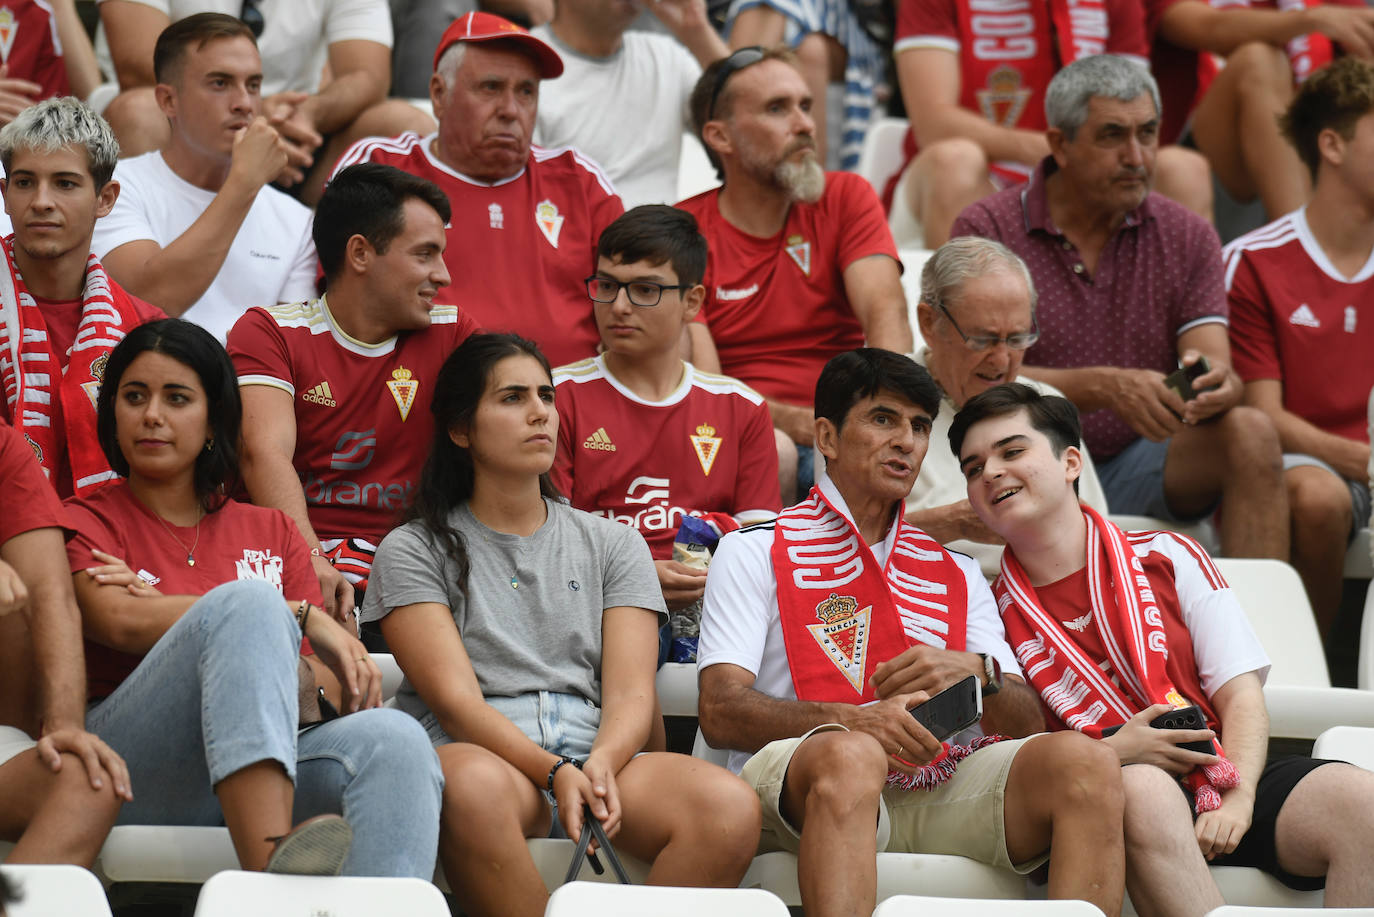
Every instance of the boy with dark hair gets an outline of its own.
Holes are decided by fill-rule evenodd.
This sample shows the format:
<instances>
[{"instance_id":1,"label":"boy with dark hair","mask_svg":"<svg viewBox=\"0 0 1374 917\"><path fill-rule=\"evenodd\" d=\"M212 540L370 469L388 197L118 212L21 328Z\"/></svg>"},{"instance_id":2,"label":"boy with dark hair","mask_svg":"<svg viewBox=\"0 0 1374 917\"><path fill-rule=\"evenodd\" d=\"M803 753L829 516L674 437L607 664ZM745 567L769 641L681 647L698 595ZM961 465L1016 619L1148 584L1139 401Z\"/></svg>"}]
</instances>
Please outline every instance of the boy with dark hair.
<instances>
[{"instance_id":1,"label":"boy with dark hair","mask_svg":"<svg viewBox=\"0 0 1374 917\"><path fill-rule=\"evenodd\" d=\"M429 411L433 380L447 355L477 328L472 319L456 306L434 306L435 294L450 281L443 259L450 210L445 195L433 184L389 166L362 164L341 171L328 186L315 217L313 232L328 278L328 294L314 301L250 309L229 334L228 349L238 371L244 409L242 475L253 503L280 508L294 519L307 539L330 613L351 620L355 588L364 590L375 546L394 523L418 477L430 440Z\"/></svg>"},{"instance_id":2,"label":"boy with dark hair","mask_svg":"<svg viewBox=\"0 0 1374 917\"><path fill-rule=\"evenodd\" d=\"M1051 728L1071 728L1106 742L1123 765L1127 886L1141 914L1203 914L1224 903L1206 864L1259 866L1292 888L1325 888L1325 904L1332 907L1370 906L1374 899L1366 852L1374 842L1374 774L1349 765L1295 757L1266 760L1268 733L1262 684L1270 663L1226 581L1197 542L1173 532L1124 532L1078 500L1072 486L1083 468L1077 432L1073 406L1014 384L972 397L951 426L950 441L966 475L969 501L985 524L1008 542L995 590L1007 636L1032 687L1039 691ZM1151 723L1163 713L1195 705L1206 729L1155 729ZM1184 747L1202 741L1211 753Z\"/></svg>"},{"instance_id":3,"label":"boy with dark hair","mask_svg":"<svg viewBox=\"0 0 1374 917\"><path fill-rule=\"evenodd\" d=\"M691 214L664 205L646 205L632 209L612 223L599 237L596 270L585 282L605 352L595 357L554 370L560 422L554 480L577 507L636 527L648 540L669 609L681 609L701 599L706 574L672 559L672 544L684 516L703 517L720 532L773 517L781 507L772 424L764 398L740 382L700 371L679 356L683 329L697 316L706 293L702 283L708 248Z\"/></svg>"}]
</instances>

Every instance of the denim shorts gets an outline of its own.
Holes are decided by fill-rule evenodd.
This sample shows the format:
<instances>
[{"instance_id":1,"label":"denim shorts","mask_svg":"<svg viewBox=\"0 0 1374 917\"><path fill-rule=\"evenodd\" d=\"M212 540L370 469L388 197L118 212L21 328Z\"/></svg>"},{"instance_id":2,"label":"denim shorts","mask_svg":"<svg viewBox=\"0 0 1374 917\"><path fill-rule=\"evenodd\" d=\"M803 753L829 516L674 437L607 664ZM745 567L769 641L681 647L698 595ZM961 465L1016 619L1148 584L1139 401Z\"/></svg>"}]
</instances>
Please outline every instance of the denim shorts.
<instances>
[{"instance_id":1,"label":"denim shorts","mask_svg":"<svg viewBox=\"0 0 1374 917\"><path fill-rule=\"evenodd\" d=\"M488 704L512 722L531 740L553 754L570 756L583 761L589 754L600 724L600 709L581 695L540 691L512 697L492 696L485 698ZM427 712L419 719L433 744L439 746L454 741L443 729L433 712Z\"/></svg>"}]
</instances>

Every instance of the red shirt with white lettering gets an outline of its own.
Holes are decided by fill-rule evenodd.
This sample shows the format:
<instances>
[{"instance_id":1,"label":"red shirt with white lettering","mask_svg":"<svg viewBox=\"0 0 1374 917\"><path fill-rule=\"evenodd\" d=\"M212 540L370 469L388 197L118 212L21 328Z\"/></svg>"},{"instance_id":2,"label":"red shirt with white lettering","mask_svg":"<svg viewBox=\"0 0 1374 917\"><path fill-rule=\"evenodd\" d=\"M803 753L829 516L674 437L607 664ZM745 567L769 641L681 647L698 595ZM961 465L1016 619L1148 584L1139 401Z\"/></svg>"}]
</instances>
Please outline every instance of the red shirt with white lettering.
<instances>
[{"instance_id":1,"label":"red shirt with white lettering","mask_svg":"<svg viewBox=\"0 0 1374 917\"><path fill-rule=\"evenodd\" d=\"M296 443L293 462L304 489L311 525L321 540L357 538L376 544L394 525L414 487L429 450L434 426L430 411L435 379L444 361L477 327L465 311L453 306L434 306L428 330L404 332L380 344L365 344L344 334L329 314L326 297L316 301L249 309L228 334L228 347L242 386L267 384L292 396L296 426Z\"/></svg>"},{"instance_id":2,"label":"red shirt with white lettering","mask_svg":"<svg viewBox=\"0 0 1374 917\"><path fill-rule=\"evenodd\" d=\"M1349 279L1336 269L1312 234L1303 208L1232 242L1223 250L1230 316L1230 334L1233 366L1244 382L1271 378L1282 383L1283 407L1327 432L1368 443L1367 402L1374 385L1374 255Z\"/></svg>"},{"instance_id":3,"label":"red shirt with white lettering","mask_svg":"<svg viewBox=\"0 0 1374 917\"><path fill-rule=\"evenodd\" d=\"M774 517L781 508L773 427L766 403L760 395L735 379L703 372L686 363L680 386L660 402L651 402L638 397L611 374L601 356L557 369L554 374L560 423L553 479L574 507L630 525L642 532L656 561L671 559L673 541L684 515L724 514L743 526Z\"/></svg>"},{"instance_id":4,"label":"red shirt with white lettering","mask_svg":"<svg viewBox=\"0 0 1374 917\"><path fill-rule=\"evenodd\" d=\"M165 595L201 595L228 581L257 579L272 583L283 596L282 614L290 614L285 601L323 602L319 584L313 571L309 549L294 522L281 511L228 500L217 509L205 515L198 526L182 527L168 524L141 503L122 480L65 503L75 534L67 545L68 563L73 574L101 562L91 552L97 549L123 559L130 569ZM86 653L89 698L109 696L143 659L87 640ZM188 552L194 557L195 566L187 565Z\"/></svg>"},{"instance_id":5,"label":"red shirt with white lettering","mask_svg":"<svg viewBox=\"0 0 1374 917\"><path fill-rule=\"evenodd\" d=\"M848 301L842 272L857 260L877 254L899 259L885 216L871 185L855 173L829 172L823 197L815 204L793 203L782 230L775 237L756 238L736 228L719 212L717 188L677 204L694 215L711 249L704 280L707 292L702 312L718 350L723 374L742 381L768 398L799 406L812 406L816 381L825 363L838 353L864 346L864 331Z\"/></svg>"},{"instance_id":6,"label":"red shirt with white lettering","mask_svg":"<svg viewBox=\"0 0 1374 917\"><path fill-rule=\"evenodd\" d=\"M341 157L335 171L363 161L391 165L434 182L447 194L452 207L445 258L452 284L439 291L439 301L460 304L485 331L512 331L537 342L552 366L594 356L600 340L584 281L595 270L597 242L602 231L625 211L610 182L595 163L571 148L546 149L533 146L525 169L512 178L490 184L468 177L441 162L430 148L435 139L408 132L396 138L367 138L355 144Z\"/></svg>"},{"instance_id":7,"label":"red shirt with white lettering","mask_svg":"<svg viewBox=\"0 0 1374 917\"><path fill-rule=\"evenodd\" d=\"M0 60L7 68L7 77L29 80L38 84L43 88L34 101L68 95L71 91L54 13L48 3L31 0L7 0L0 8Z\"/></svg>"},{"instance_id":8,"label":"red shirt with white lettering","mask_svg":"<svg viewBox=\"0 0 1374 917\"><path fill-rule=\"evenodd\" d=\"M0 421L0 491L3 495L3 510L0 514L0 545L18 535L35 529L51 527L67 527L67 517L57 496L45 477L34 452L23 434L6 423Z\"/></svg>"}]
</instances>

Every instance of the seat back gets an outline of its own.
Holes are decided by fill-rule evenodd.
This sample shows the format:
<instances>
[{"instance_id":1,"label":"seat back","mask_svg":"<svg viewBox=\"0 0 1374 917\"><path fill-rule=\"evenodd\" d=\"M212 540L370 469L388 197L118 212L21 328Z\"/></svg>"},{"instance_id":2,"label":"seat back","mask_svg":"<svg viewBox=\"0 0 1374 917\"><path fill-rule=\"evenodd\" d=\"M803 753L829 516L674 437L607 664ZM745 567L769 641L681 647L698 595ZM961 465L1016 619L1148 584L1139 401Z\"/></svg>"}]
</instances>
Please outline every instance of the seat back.
<instances>
[{"instance_id":1,"label":"seat back","mask_svg":"<svg viewBox=\"0 0 1374 917\"><path fill-rule=\"evenodd\" d=\"M382 675L382 695L383 703L392 700L395 696L403 678L403 674L393 655L385 653L370 653L373 660L380 670Z\"/></svg>"},{"instance_id":2,"label":"seat back","mask_svg":"<svg viewBox=\"0 0 1374 917\"><path fill-rule=\"evenodd\" d=\"M659 917L698 917L705 914L714 917L788 917L788 909L778 897L758 889L691 888L620 885L577 881L560 886L551 896L545 911L545 917L583 917L594 914L598 917L640 917L649 913Z\"/></svg>"},{"instance_id":3,"label":"seat back","mask_svg":"<svg viewBox=\"0 0 1374 917\"><path fill-rule=\"evenodd\" d=\"M450 911L443 896L431 882L412 878L290 876L232 870L219 873L204 884L198 898L194 917L240 917L246 913L261 917L293 917L310 914L327 914L331 917L371 917L378 914L404 914L408 917L449 917Z\"/></svg>"},{"instance_id":4,"label":"seat back","mask_svg":"<svg viewBox=\"0 0 1374 917\"><path fill-rule=\"evenodd\" d=\"M1374 729L1350 726L1334 726L1322 732L1315 741L1311 757L1338 759L1374 771Z\"/></svg>"},{"instance_id":5,"label":"seat back","mask_svg":"<svg viewBox=\"0 0 1374 917\"><path fill-rule=\"evenodd\" d=\"M901 281L906 300L909 322L913 337L913 353L919 353L923 346L923 342L917 318L917 307L921 298L921 275L925 262L933 255L933 251L921 248L903 248L898 251L903 270Z\"/></svg>"},{"instance_id":6,"label":"seat back","mask_svg":"<svg viewBox=\"0 0 1374 917\"><path fill-rule=\"evenodd\" d=\"M1292 567L1281 561L1264 559L1216 558L1216 564L1234 592L1272 663L1267 683L1271 685L1292 685L1329 688L1331 683L1321 642L1313 614L1300 578Z\"/></svg>"},{"instance_id":7,"label":"seat back","mask_svg":"<svg viewBox=\"0 0 1374 917\"><path fill-rule=\"evenodd\" d=\"M102 885L93 873L81 867L69 865L25 865L0 865L0 871L14 890L19 899L8 905L5 912L11 917L111 917L111 911Z\"/></svg>"},{"instance_id":8,"label":"seat back","mask_svg":"<svg viewBox=\"0 0 1374 917\"><path fill-rule=\"evenodd\" d=\"M1367 591L1361 627L1357 665L1357 686L1361 689L1369 690L1374 689L1374 610L1374 581L1372 579Z\"/></svg>"},{"instance_id":9,"label":"seat back","mask_svg":"<svg viewBox=\"0 0 1374 917\"><path fill-rule=\"evenodd\" d=\"M903 145L909 129L909 121L901 118L882 117L870 125L865 135L856 172L870 182L878 195L882 195L888 182L903 165Z\"/></svg>"},{"instance_id":10,"label":"seat back","mask_svg":"<svg viewBox=\"0 0 1374 917\"><path fill-rule=\"evenodd\" d=\"M1102 917L1103 912L1091 903L1078 900L1009 900L946 898L910 895L898 895L884 899L873 912L873 917L1078 917Z\"/></svg>"},{"instance_id":11,"label":"seat back","mask_svg":"<svg viewBox=\"0 0 1374 917\"><path fill-rule=\"evenodd\" d=\"M678 200L684 200L719 186L721 182L710 162L702 143L692 133L686 133L683 139L679 161L679 169L677 189Z\"/></svg>"}]
</instances>

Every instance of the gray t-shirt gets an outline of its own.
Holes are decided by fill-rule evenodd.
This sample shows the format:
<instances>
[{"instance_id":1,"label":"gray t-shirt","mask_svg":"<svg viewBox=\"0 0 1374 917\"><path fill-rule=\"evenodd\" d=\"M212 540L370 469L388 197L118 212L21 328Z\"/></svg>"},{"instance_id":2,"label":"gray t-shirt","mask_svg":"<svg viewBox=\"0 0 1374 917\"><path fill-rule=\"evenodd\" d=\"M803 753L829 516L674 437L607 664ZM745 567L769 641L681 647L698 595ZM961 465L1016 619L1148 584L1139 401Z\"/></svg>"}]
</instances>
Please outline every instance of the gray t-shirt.
<instances>
[{"instance_id":1,"label":"gray t-shirt","mask_svg":"<svg viewBox=\"0 0 1374 917\"><path fill-rule=\"evenodd\" d=\"M419 522L410 522L386 535L375 554L361 620L378 621L397 607L428 601L449 606L484 696L517 696L542 690L579 695L600 706L603 610L618 606L634 606L658 613L661 625L668 617L648 547L637 530L547 499L548 520L529 537L494 532L476 519L465 504L453 511L449 521L464 539L470 566L466 596L457 587L456 567L441 545ZM407 678L398 691L397 706L419 718L429 711Z\"/></svg>"}]
</instances>

